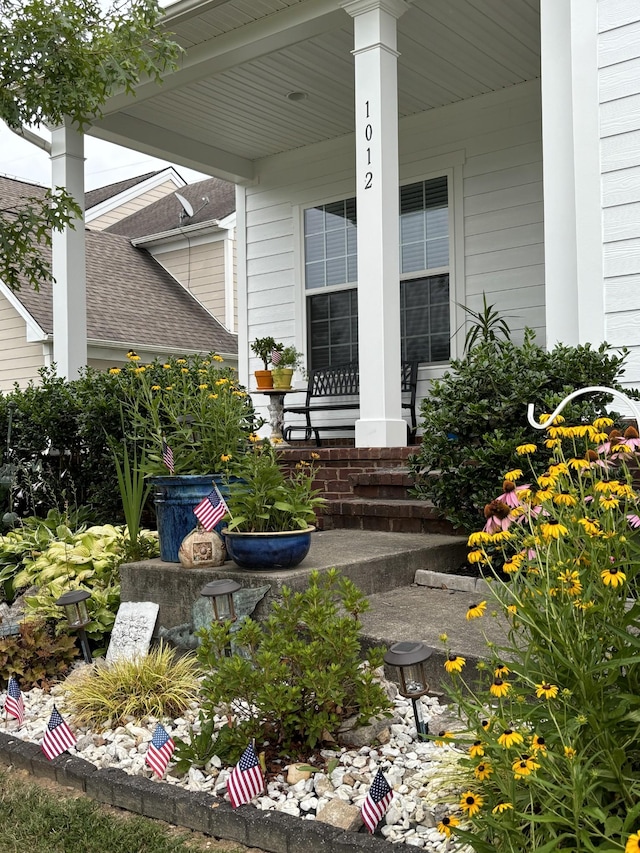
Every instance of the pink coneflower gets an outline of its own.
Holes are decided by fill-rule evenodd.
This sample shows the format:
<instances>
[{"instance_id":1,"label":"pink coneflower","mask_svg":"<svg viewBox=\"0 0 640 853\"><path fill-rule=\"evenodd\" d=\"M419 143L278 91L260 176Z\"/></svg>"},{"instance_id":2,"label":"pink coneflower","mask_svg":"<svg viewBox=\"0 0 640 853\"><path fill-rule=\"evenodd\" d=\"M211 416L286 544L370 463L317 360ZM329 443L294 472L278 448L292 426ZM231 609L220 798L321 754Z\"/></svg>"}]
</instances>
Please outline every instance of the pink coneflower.
<instances>
[{"instance_id":1,"label":"pink coneflower","mask_svg":"<svg viewBox=\"0 0 640 853\"><path fill-rule=\"evenodd\" d=\"M523 504L520 498L521 493L528 491L531 488L529 484L517 486L515 483L509 480L504 480L503 485L503 493L495 500L505 504L512 509L523 505Z\"/></svg>"},{"instance_id":2,"label":"pink coneflower","mask_svg":"<svg viewBox=\"0 0 640 853\"><path fill-rule=\"evenodd\" d=\"M627 514L626 518L631 528L636 529L640 528L640 517L636 514Z\"/></svg>"},{"instance_id":3,"label":"pink coneflower","mask_svg":"<svg viewBox=\"0 0 640 853\"><path fill-rule=\"evenodd\" d=\"M508 517L512 509L507 503L499 499L496 499L485 506L484 511L484 515L487 520L482 532L493 534L502 531L506 531L512 522L512 519Z\"/></svg>"}]
</instances>

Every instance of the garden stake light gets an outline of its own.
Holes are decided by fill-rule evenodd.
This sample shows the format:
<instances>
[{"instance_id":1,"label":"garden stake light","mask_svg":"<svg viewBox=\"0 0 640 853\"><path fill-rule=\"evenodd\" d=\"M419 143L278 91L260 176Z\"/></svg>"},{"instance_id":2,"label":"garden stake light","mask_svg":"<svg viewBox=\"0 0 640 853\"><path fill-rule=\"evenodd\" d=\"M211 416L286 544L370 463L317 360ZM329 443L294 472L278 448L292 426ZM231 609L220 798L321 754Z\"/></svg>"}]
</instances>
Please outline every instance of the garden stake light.
<instances>
[{"instance_id":1,"label":"garden stake light","mask_svg":"<svg viewBox=\"0 0 640 853\"><path fill-rule=\"evenodd\" d=\"M90 598L90 593L84 590L73 590L64 594L56 601L56 605L64 608L70 628L78 633L85 663L91 664L93 660L85 629L91 620L87 611L86 600Z\"/></svg>"},{"instance_id":2,"label":"garden stake light","mask_svg":"<svg viewBox=\"0 0 640 853\"><path fill-rule=\"evenodd\" d=\"M384 663L397 667L399 675L400 684L399 691L403 697L411 699L413 707L416 728L419 739L426 740L428 733L428 724L423 720L420 698L428 693L429 689L425 668L425 663L432 656L434 649L421 642L400 642L391 646L384 656Z\"/></svg>"}]
</instances>

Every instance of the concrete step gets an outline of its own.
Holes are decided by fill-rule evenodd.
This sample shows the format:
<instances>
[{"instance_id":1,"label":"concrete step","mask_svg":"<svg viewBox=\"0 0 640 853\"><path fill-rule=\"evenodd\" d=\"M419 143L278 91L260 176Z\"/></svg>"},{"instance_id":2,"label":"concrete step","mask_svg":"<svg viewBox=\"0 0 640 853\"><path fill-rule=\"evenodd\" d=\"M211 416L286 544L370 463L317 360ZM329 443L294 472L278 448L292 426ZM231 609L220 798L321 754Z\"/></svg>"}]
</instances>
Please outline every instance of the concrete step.
<instances>
[{"instance_id":1,"label":"concrete step","mask_svg":"<svg viewBox=\"0 0 640 853\"><path fill-rule=\"evenodd\" d=\"M284 584L294 591L306 589L311 570L325 571L334 566L348 577L368 596L412 584L416 571L424 569L439 572L453 571L464 562L466 555L466 538L432 534L413 534L348 530L329 530L312 533L311 549L304 561L297 568L275 571L249 571L240 569L230 561L217 568L184 569L181 565L155 559L121 566L121 601L153 601L160 605L158 625L171 628L191 621L193 605L205 584L215 579L230 578L239 582L242 587L255 589L269 585L270 589L258 606L255 616L260 619L268 612L271 601L280 597Z\"/></svg>"},{"instance_id":2,"label":"concrete step","mask_svg":"<svg viewBox=\"0 0 640 853\"><path fill-rule=\"evenodd\" d=\"M351 485L354 496L366 498L391 499L409 499L409 490L413 484L413 479L406 468L398 467L394 468L380 469L350 475L348 479Z\"/></svg>"},{"instance_id":3,"label":"concrete step","mask_svg":"<svg viewBox=\"0 0 640 853\"><path fill-rule=\"evenodd\" d=\"M437 533L447 535L456 535L453 525L441 516L440 512L428 501L405 498L399 499L354 497L329 500L322 514L323 530L352 529L408 533Z\"/></svg>"},{"instance_id":4,"label":"concrete step","mask_svg":"<svg viewBox=\"0 0 640 853\"><path fill-rule=\"evenodd\" d=\"M487 641L501 645L506 641L507 623L501 616L493 616L491 588L482 581L483 587L472 592L459 589L437 588L413 584L369 595L370 609L361 616L363 646L368 647L389 646L402 641L422 641L435 650L426 665L431 692L440 693L448 678L444 666L448 649L466 658L465 677L470 684L474 681L477 661L490 658ZM488 605L485 617L467 621L466 616L469 606L486 599ZM446 645L439 639L442 634L448 635ZM468 580L460 577L451 577L454 582ZM390 672L389 676L397 680L397 676Z\"/></svg>"}]
</instances>

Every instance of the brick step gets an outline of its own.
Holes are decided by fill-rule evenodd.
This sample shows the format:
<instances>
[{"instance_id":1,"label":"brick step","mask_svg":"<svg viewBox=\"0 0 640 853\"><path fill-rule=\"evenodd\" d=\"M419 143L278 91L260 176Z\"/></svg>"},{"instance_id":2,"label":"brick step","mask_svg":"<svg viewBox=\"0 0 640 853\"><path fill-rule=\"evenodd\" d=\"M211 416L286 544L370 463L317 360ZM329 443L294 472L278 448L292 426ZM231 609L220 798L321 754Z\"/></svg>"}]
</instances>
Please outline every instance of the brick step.
<instances>
[{"instance_id":1,"label":"brick step","mask_svg":"<svg viewBox=\"0 0 640 853\"><path fill-rule=\"evenodd\" d=\"M321 519L321 526L325 530L349 528L354 529L410 533L437 533L455 535L456 532L452 524L442 517L438 510L428 501L408 499L394 499L353 497L330 500L324 509Z\"/></svg>"},{"instance_id":2,"label":"brick step","mask_svg":"<svg viewBox=\"0 0 640 853\"><path fill-rule=\"evenodd\" d=\"M414 484L413 479L406 468L402 467L385 468L353 473L348 477L354 496L366 498L393 499L410 499L408 491Z\"/></svg>"}]
</instances>

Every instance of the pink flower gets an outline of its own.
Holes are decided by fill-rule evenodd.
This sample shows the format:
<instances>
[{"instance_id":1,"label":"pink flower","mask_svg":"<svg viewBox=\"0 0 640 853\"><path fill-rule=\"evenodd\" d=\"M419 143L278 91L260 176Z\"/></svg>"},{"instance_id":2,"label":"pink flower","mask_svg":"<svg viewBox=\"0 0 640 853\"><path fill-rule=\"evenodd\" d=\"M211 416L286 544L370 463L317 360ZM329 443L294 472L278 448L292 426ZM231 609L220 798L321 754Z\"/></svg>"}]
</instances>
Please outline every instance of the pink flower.
<instances>
[{"instance_id":1,"label":"pink flower","mask_svg":"<svg viewBox=\"0 0 640 853\"><path fill-rule=\"evenodd\" d=\"M640 528L640 517L636 514L627 514L626 518L631 528L636 529Z\"/></svg>"}]
</instances>

